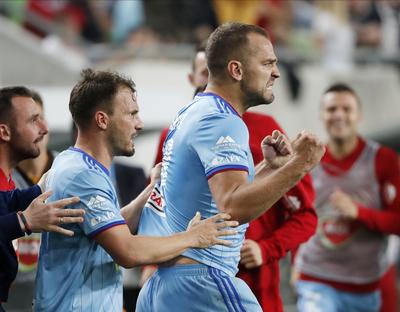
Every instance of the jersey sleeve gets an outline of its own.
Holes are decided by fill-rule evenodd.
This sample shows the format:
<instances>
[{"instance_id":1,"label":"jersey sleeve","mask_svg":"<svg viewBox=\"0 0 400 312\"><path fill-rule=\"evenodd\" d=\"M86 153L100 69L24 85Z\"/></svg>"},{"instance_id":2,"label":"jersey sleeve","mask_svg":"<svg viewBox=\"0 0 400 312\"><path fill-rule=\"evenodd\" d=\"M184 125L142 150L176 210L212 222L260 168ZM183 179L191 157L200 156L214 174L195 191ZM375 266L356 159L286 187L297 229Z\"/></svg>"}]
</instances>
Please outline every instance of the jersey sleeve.
<instances>
[{"instance_id":1,"label":"jersey sleeve","mask_svg":"<svg viewBox=\"0 0 400 312\"><path fill-rule=\"evenodd\" d=\"M113 191L111 183L102 175L93 170L86 170L77 175L68 186L65 191L64 197L76 196L80 196L80 202L73 207L85 209L84 222L80 224L80 226L84 233L91 238L100 233L114 226L124 224L126 223L120 212L119 206L115 197L115 192Z\"/></svg>"},{"instance_id":2,"label":"jersey sleeve","mask_svg":"<svg viewBox=\"0 0 400 312\"><path fill-rule=\"evenodd\" d=\"M264 263L271 261L278 260L286 255L286 251L292 251L292 255L296 252L299 245L307 241L315 233L318 221L317 215L313 205L315 194L312 184L311 176L308 174L275 204L283 213L285 220L280 227L273 231L270 237L261 239L259 242L261 249ZM268 219L268 212L265 212L263 217ZM264 224L268 227L268 222Z\"/></svg>"},{"instance_id":3,"label":"jersey sleeve","mask_svg":"<svg viewBox=\"0 0 400 312\"><path fill-rule=\"evenodd\" d=\"M247 128L243 122L238 116L229 114L222 114L209 116L200 121L196 128L196 132L192 135L191 147L199 158L204 168L207 179L220 172L230 170L240 170L248 172L249 168L248 153L249 136Z\"/></svg>"},{"instance_id":4,"label":"jersey sleeve","mask_svg":"<svg viewBox=\"0 0 400 312\"><path fill-rule=\"evenodd\" d=\"M372 207L365 207L361 205L358 205L358 220L370 229L387 234L393 234L400 235L400 222L398 222L400 215L400 165L397 153L386 147L381 147L378 151L375 161L376 175L380 185L380 189L382 205L382 210L378 209L369 209Z\"/></svg>"}]
</instances>

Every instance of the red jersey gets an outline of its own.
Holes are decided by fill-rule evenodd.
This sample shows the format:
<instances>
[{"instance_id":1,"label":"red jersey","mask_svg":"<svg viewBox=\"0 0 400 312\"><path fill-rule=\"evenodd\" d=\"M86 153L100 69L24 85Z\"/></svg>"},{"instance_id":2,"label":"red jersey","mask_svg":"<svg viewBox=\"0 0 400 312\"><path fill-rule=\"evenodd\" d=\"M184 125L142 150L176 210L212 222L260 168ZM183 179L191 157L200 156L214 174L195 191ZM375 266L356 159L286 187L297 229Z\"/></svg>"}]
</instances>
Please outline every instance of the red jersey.
<instances>
[{"instance_id":1,"label":"red jersey","mask_svg":"<svg viewBox=\"0 0 400 312\"><path fill-rule=\"evenodd\" d=\"M306 176L302 181L265 213L257 219L251 222L246 233L246 239L257 241L262 251L263 263L259 268L248 270L240 266L238 276L247 283L258 299L264 311L272 311L276 312L283 311L283 307L279 291L279 259L286 255L287 251L296 249L301 244L314 234L317 223L317 218L313 207L314 193L310 176ZM249 130L249 143L255 164L259 163L263 158L261 147L261 141L275 130L283 131L272 117L258 113L246 112L242 117ZM168 127L161 134L155 163L162 162L162 147L168 132Z\"/></svg>"}]
</instances>

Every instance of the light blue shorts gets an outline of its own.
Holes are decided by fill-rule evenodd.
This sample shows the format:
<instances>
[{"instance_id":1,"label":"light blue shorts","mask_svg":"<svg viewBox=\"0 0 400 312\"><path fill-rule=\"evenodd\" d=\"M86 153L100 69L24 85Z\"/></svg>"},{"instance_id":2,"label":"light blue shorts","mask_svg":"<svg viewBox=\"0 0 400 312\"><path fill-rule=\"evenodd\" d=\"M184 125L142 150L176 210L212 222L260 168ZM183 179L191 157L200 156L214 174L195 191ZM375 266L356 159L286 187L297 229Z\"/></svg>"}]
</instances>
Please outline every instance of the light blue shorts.
<instances>
[{"instance_id":1,"label":"light blue shorts","mask_svg":"<svg viewBox=\"0 0 400 312\"><path fill-rule=\"evenodd\" d=\"M215 312L263 312L255 297L245 282L238 278L229 276L221 271L201 264L195 265L182 265L166 268L159 268L157 272L149 279L143 287L139 295L137 305L136 312Z\"/></svg>"},{"instance_id":2,"label":"light blue shorts","mask_svg":"<svg viewBox=\"0 0 400 312\"><path fill-rule=\"evenodd\" d=\"M340 291L332 287L322 283L307 281L297 281L296 286L298 297L297 306L299 312L378 312L381 304L380 291L375 291L368 293L355 293Z\"/></svg>"}]
</instances>

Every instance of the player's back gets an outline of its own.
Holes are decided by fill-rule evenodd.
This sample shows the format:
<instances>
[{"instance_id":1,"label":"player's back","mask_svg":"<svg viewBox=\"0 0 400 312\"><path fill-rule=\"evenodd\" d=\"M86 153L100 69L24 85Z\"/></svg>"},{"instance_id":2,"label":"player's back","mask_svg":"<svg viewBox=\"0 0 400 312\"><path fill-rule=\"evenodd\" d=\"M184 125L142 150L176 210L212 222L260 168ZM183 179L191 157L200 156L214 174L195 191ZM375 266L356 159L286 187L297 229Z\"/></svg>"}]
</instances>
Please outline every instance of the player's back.
<instances>
[{"instance_id":1,"label":"player's back","mask_svg":"<svg viewBox=\"0 0 400 312\"><path fill-rule=\"evenodd\" d=\"M247 128L238 114L229 103L218 96L211 93L200 94L188 105L181 110L171 126L163 148L163 165L161 183L161 187L165 202L166 219L170 230L176 232L184 231L192 217L199 211L204 219L219 213L209 188L208 181L213 175L226 170L243 170L249 172L249 179L253 178L254 172L253 163L249 149ZM190 249L184 255L205 264L219 269L232 276L236 274L240 253L240 249L247 224L238 228L239 234L229 238L233 241L231 247L215 246L205 249Z\"/></svg>"},{"instance_id":2,"label":"player's back","mask_svg":"<svg viewBox=\"0 0 400 312\"><path fill-rule=\"evenodd\" d=\"M118 311L122 311L122 283L120 270L111 257L93 238L98 233L114 225L126 223L120 215L116 194L106 168L81 150L71 148L57 155L49 175L47 188L53 190L51 201L73 196L81 197L81 202L73 207L85 208L84 224L63 225L74 232L74 237L69 237L54 233L43 233L36 283L36 289L34 311Z\"/></svg>"}]
</instances>

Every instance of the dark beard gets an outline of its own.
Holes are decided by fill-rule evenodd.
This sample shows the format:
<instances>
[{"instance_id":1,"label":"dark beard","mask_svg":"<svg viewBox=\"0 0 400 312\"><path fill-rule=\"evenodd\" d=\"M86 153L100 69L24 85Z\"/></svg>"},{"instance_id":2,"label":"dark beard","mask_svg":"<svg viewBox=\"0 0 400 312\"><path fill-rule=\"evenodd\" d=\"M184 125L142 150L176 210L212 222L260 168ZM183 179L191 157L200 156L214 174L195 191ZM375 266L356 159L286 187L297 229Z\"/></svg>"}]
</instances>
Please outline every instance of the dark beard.
<instances>
[{"instance_id":1,"label":"dark beard","mask_svg":"<svg viewBox=\"0 0 400 312\"><path fill-rule=\"evenodd\" d=\"M19 143L23 141L23 140L21 136L18 131L14 128L13 130L12 128L13 136L12 141L17 143L15 143L11 144L12 153L14 158L17 162L22 161L28 159L32 159L38 157L40 153L40 151L39 147L35 147L27 145L21 144Z\"/></svg>"},{"instance_id":2,"label":"dark beard","mask_svg":"<svg viewBox=\"0 0 400 312\"><path fill-rule=\"evenodd\" d=\"M243 102L245 106L246 110L251 107L252 107L264 104L269 104L273 102L274 98L272 94L272 98L268 99L264 97L261 93L250 90L250 89L243 79L240 86L243 94Z\"/></svg>"},{"instance_id":3,"label":"dark beard","mask_svg":"<svg viewBox=\"0 0 400 312\"><path fill-rule=\"evenodd\" d=\"M118 148L114 148L113 155L114 156L121 156L130 157L134 155L135 153L135 148L134 148L131 150L127 150Z\"/></svg>"},{"instance_id":4,"label":"dark beard","mask_svg":"<svg viewBox=\"0 0 400 312\"><path fill-rule=\"evenodd\" d=\"M31 159L35 158L39 156L40 152L39 148L35 149L31 149L24 147L18 146L14 146L13 149L13 154L16 161L19 162L27 159Z\"/></svg>"}]
</instances>

